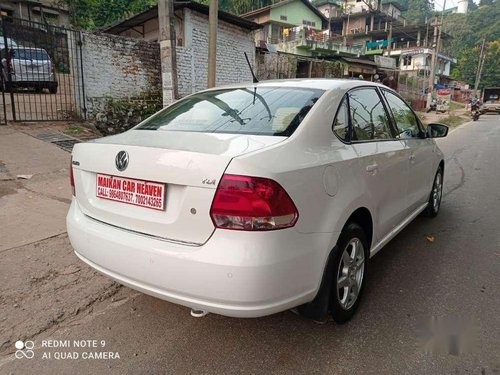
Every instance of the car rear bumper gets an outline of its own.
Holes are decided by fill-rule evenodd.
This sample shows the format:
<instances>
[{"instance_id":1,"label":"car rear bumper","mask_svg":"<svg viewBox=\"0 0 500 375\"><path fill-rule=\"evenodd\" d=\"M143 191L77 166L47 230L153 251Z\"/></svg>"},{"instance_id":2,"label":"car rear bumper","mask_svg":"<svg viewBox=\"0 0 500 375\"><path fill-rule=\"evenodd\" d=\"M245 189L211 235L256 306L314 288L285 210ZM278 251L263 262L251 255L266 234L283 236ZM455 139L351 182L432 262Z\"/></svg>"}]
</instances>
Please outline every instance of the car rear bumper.
<instances>
[{"instance_id":1,"label":"car rear bumper","mask_svg":"<svg viewBox=\"0 0 500 375\"><path fill-rule=\"evenodd\" d=\"M53 86L57 87L58 86L58 82L57 81L43 80L39 80L35 81L31 80L12 80L12 85L16 87L32 87L41 86L46 87Z\"/></svg>"},{"instance_id":2,"label":"car rear bumper","mask_svg":"<svg viewBox=\"0 0 500 375\"><path fill-rule=\"evenodd\" d=\"M484 113L492 112L496 113L500 113L500 106L484 106L481 108L481 112Z\"/></svg>"},{"instance_id":3,"label":"car rear bumper","mask_svg":"<svg viewBox=\"0 0 500 375\"><path fill-rule=\"evenodd\" d=\"M174 303L223 315L235 317L259 317L286 310L312 300L318 290L333 233L299 234L293 229L264 232L245 232L226 230L216 230L210 239L203 246L191 246L165 241L114 227L87 217L80 210L74 199L67 217L68 235L77 255L85 262L98 271L122 284L145 293Z\"/></svg>"}]
</instances>

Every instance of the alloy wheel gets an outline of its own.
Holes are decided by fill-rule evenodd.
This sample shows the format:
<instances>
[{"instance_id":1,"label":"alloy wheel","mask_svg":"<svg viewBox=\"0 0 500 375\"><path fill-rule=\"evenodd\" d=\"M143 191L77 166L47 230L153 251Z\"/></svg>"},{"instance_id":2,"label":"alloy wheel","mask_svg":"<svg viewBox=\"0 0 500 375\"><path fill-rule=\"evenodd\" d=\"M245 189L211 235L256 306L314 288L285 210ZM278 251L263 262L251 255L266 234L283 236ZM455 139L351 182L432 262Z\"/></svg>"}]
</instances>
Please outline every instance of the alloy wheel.
<instances>
[{"instance_id":1,"label":"alloy wheel","mask_svg":"<svg viewBox=\"0 0 500 375\"><path fill-rule=\"evenodd\" d=\"M359 295L363 280L365 265L365 256L363 244L359 238L352 238L346 246L342 254L337 274L337 298L342 308L346 310L350 309L355 303Z\"/></svg>"},{"instance_id":2,"label":"alloy wheel","mask_svg":"<svg viewBox=\"0 0 500 375\"><path fill-rule=\"evenodd\" d=\"M432 193L432 203L433 207L436 212L438 211L440 206L442 195L442 175L440 170L436 175L436 176Z\"/></svg>"}]
</instances>

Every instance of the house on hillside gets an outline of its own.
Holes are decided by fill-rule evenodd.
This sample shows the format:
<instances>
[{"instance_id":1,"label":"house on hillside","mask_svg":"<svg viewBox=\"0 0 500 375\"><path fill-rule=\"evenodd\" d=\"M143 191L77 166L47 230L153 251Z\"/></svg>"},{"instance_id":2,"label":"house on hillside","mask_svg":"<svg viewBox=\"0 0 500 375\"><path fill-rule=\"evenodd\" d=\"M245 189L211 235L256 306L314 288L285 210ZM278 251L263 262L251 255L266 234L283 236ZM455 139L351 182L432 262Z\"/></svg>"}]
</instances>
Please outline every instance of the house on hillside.
<instances>
[{"instance_id":1,"label":"house on hillside","mask_svg":"<svg viewBox=\"0 0 500 375\"><path fill-rule=\"evenodd\" d=\"M259 24L264 27L255 35L256 46L263 47L268 44L274 45L280 43L284 38L288 37L293 29L298 30L307 30L319 32L328 28L328 19L308 0L285 0L252 11L241 15L241 17Z\"/></svg>"},{"instance_id":2,"label":"house on hillside","mask_svg":"<svg viewBox=\"0 0 500 375\"><path fill-rule=\"evenodd\" d=\"M340 6L334 1L285 0L247 13L240 16L262 25L263 29L256 33L256 44L258 55L259 72L266 78L323 77L345 76L358 77L362 75L368 79L372 78L375 73L375 63L361 58L363 48L354 48L345 44L342 39L334 39L330 29L330 20L340 17ZM277 56L273 56L272 52L277 52Z\"/></svg>"},{"instance_id":3,"label":"house on hillside","mask_svg":"<svg viewBox=\"0 0 500 375\"><path fill-rule=\"evenodd\" d=\"M315 7L329 20L332 18L338 17L342 13L343 5L341 0L313 0L312 2Z\"/></svg>"},{"instance_id":4,"label":"house on hillside","mask_svg":"<svg viewBox=\"0 0 500 375\"><path fill-rule=\"evenodd\" d=\"M175 19L177 73L178 95L182 97L207 88L208 64L208 21L209 7L194 1L180 1L174 3ZM252 77L243 53L246 52L251 62L255 61L255 55L254 32L262 27L251 21L219 10L218 15L217 52L217 85L252 81ZM102 30L106 33L133 38L137 38L155 42L159 39L158 7L154 6L146 11L116 23Z\"/></svg>"}]
</instances>

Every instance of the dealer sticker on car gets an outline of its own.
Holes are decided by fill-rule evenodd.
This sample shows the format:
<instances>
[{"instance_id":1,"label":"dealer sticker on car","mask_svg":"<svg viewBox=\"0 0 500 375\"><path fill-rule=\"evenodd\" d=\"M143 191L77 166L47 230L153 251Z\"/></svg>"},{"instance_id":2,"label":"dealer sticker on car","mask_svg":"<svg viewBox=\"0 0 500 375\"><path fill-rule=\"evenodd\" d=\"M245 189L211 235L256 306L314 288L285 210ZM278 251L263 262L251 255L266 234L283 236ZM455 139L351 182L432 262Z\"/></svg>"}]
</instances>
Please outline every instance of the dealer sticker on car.
<instances>
[{"instance_id":1,"label":"dealer sticker on car","mask_svg":"<svg viewBox=\"0 0 500 375\"><path fill-rule=\"evenodd\" d=\"M164 210L165 206L165 184L140 180L119 177L101 174L96 174L96 197L129 204L145 207L158 210Z\"/></svg>"}]
</instances>

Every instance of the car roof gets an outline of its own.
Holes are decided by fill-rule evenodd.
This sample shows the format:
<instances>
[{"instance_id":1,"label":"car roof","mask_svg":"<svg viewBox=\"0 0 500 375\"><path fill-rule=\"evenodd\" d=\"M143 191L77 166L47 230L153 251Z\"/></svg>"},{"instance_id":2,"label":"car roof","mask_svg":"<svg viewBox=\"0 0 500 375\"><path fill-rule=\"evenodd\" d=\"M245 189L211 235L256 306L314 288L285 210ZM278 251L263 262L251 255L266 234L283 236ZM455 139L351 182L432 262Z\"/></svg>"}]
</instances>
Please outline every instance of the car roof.
<instances>
[{"instance_id":1,"label":"car roof","mask_svg":"<svg viewBox=\"0 0 500 375\"><path fill-rule=\"evenodd\" d=\"M11 49L20 50L30 50L39 51L48 52L44 49L40 48L27 47L21 46L17 46L15 47L11 47Z\"/></svg>"},{"instance_id":2,"label":"car roof","mask_svg":"<svg viewBox=\"0 0 500 375\"><path fill-rule=\"evenodd\" d=\"M300 78L298 79L285 79L261 81L257 83L227 85L214 88L215 89L250 87L272 87L295 88L303 88L318 89L327 91L339 89L340 90L348 90L352 88L363 86L383 87L388 89L388 87L382 84L358 79L342 79L334 78L330 79L322 78Z\"/></svg>"}]
</instances>

